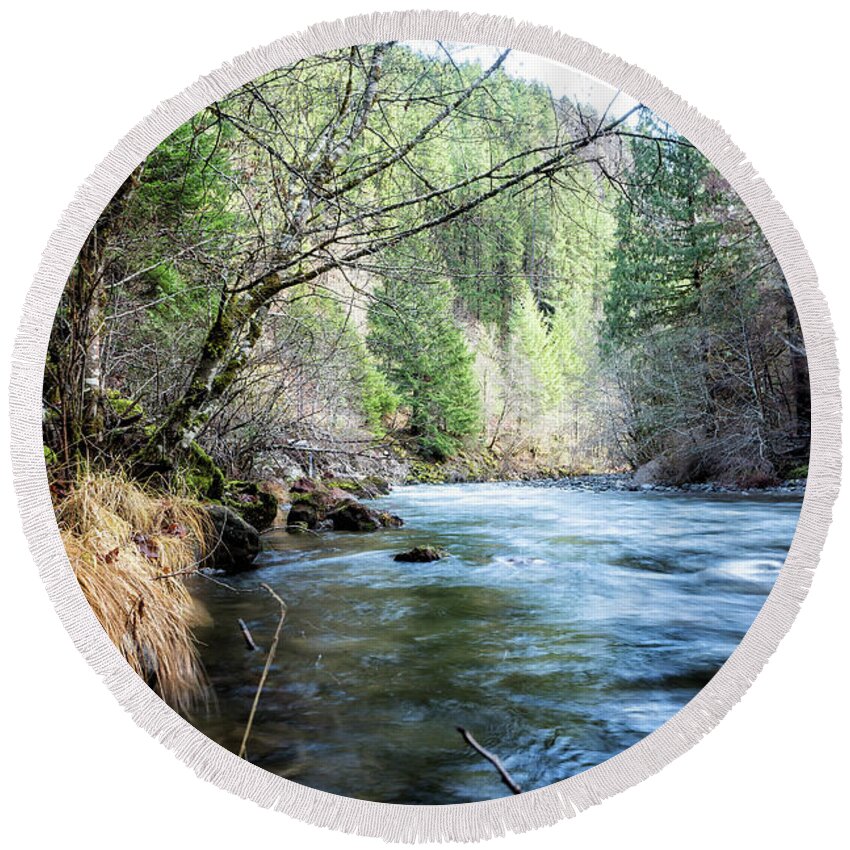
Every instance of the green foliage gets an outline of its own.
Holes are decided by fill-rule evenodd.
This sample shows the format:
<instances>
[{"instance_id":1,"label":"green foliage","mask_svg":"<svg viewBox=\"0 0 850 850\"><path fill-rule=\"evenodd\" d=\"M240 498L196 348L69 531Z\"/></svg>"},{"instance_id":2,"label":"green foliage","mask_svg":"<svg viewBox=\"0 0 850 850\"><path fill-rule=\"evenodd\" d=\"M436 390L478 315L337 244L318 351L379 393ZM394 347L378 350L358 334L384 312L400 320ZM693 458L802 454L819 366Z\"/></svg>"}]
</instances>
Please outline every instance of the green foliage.
<instances>
[{"instance_id":1,"label":"green foliage","mask_svg":"<svg viewBox=\"0 0 850 850\"><path fill-rule=\"evenodd\" d=\"M561 348L567 341L560 332L557 339L553 339L533 293L529 289L516 301L511 315L510 330L515 347L514 356L523 359L528 365L533 384L530 388L532 393L532 404L545 413L554 409L563 397L564 389L561 364L558 358L559 352L555 342Z\"/></svg>"},{"instance_id":2,"label":"green foliage","mask_svg":"<svg viewBox=\"0 0 850 850\"><path fill-rule=\"evenodd\" d=\"M550 356L556 364L560 380L563 397L577 391L589 368L584 352L592 348L592 316L586 303L560 303L555 309L549 326L548 341Z\"/></svg>"},{"instance_id":3,"label":"green foliage","mask_svg":"<svg viewBox=\"0 0 850 850\"><path fill-rule=\"evenodd\" d=\"M321 379L333 383L335 400L345 400L349 409L357 413L371 433L378 437L385 435L385 421L396 412L400 403L398 395L370 352L353 317L352 306L340 297L320 297L306 287L299 287L293 292L286 314L287 322L280 328L281 333L291 337L302 351L293 357L298 364L305 353L308 359L321 361Z\"/></svg>"},{"instance_id":4,"label":"green foliage","mask_svg":"<svg viewBox=\"0 0 850 850\"><path fill-rule=\"evenodd\" d=\"M309 57L232 92L179 128L152 152L134 176L135 188L102 229L110 237L95 267L108 295L90 325L103 330L104 365L94 382L107 391L94 407L109 421L140 416L139 433L150 442L167 416L169 440L199 434L190 454L186 481L193 492L218 500L227 493L226 475L249 475L252 461L303 435L353 445L391 436L415 454L412 476L426 480L449 473L434 464L465 464L464 456L518 459L534 469L603 467L624 448L632 462L670 451L673 439L699 444L715 438L733 456L747 439L782 469L805 460L807 416L805 354L791 296L769 249L747 210L703 155L652 118L624 126L634 138L580 145L556 167L442 222L486 189L542 163L555 149L593 127L596 119L538 85L500 71L399 158L392 156L484 71L478 63L450 62L398 43L387 51L366 133L353 133L374 47L367 45ZM82 373L72 389L46 395L45 433L57 435L66 398L87 399ZM81 303L60 308L60 320L85 314ZM469 461L469 475L488 474L484 462ZM71 345L66 346L87 358L86 339ZM796 416L794 438L779 435Z\"/></svg>"},{"instance_id":5,"label":"green foliage","mask_svg":"<svg viewBox=\"0 0 850 850\"><path fill-rule=\"evenodd\" d=\"M190 447L187 467L183 471L186 486L190 493L198 497L219 500L225 495L227 481L222 471L209 454L198 444L198 443L193 442Z\"/></svg>"},{"instance_id":6,"label":"green foliage","mask_svg":"<svg viewBox=\"0 0 850 850\"><path fill-rule=\"evenodd\" d=\"M141 280L147 285L150 304L146 311L145 319L153 332L170 333L183 322L205 322L206 315L216 304L215 299L210 300L206 287L192 284L175 264L163 263L147 271Z\"/></svg>"},{"instance_id":7,"label":"green foliage","mask_svg":"<svg viewBox=\"0 0 850 850\"><path fill-rule=\"evenodd\" d=\"M633 178L637 186L636 197L622 200L617 208L617 243L610 287L605 300L605 340L616 345L649 333L655 328L685 323L699 312L705 287L718 269L716 258L718 248L735 223L724 210L724 205L737 202L729 188L701 153L686 143L659 140L657 144L640 141L632 146L634 158ZM654 125L644 124L642 130L649 134L658 132Z\"/></svg>"},{"instance_id":8,"label":"green foliage","mask_svg":"<svg viewBox=\"0 0 850 850\"><path fill-rule=\"evenodd\" d=\"M701 153L668 130L645 121L640 130L652 138L663 132L670 137L634 140L631 194L619 202L611 282L605 300L600 342L620 386L625 409L623 444L635 464L663 455L688 476L696 474L735 481L772 480L776 471L807 450L807 372L798 362L802 346L797 319L783 275L760 229L741 200Z\"/></svg>"},{"instance_id":9,"label":"green foliage","mask_svg":"<svg viewBox=\"0 0 850 850\"><path fill-rule=\"evenodd\" d=\"M231 169L226 142L233 130L225 124L213 123L211 115L201 112L191 121L178 128L151 153L145 162L138 189L134 196L132 218L147 225L160 228L175 224L182 227L203 225L205 233L222 230L234 224L234 218L226 208L228 192L226 182L222 177L228 175Z\"/></svg>"},{"instance_id":10,"label":"green foliage","mask_svg":"<svg viewBox=\"0 0 850 850\"><path fill-rule=\"evenodd\" d=\"M275 496L259 487L256 483L246 481L230 480L226 482L224 492L221 498L221 503L237 512L247 522L260 532L272 527L278 510L278 502Z\"/></svg>"},{"instance_id":11,"label":"green foliage","mask_svg":"<svg viewBox=\"0 0 850 850\"><path fill-rule=\"evenodd\" d=\"M132 417L139 417L144 415L144 411L141 405L136 401L125 396L118 390L111 389L106 391L105 396L105 400L111 409L119 418L124 419Z\"/></svg>"},{"instance_id":12,"label":"green foliage","mask_svg":"<svg viewBox=\"0 0 850 850\"><path fill-rule=\"evenodd\" d=\"M371 432L377 436L382 436L385 431L384 424L387 418L392 416L398 409L400 402L398 393L394 390L386 376L378 369L371 356L367 353L363 360L362 379L362 404L367 426Z\"/></svg>"},{"instance_id":13,"label":"green foliage","mask_svg":"<svg viewBox=\"0 0 850 850\"><path fill-rule=\"evenodd\" d=\"M389 282L381 285L378 301L370 307L368 345L399 397L410 410L410 431L414 435L423 456L438 460L451 456L461 447L466 439L478 433L481 425L481 412L478 388L472 368L473 357L453 314L451 286L444 282L422 283Z\"/></svg>"}]
</instances>

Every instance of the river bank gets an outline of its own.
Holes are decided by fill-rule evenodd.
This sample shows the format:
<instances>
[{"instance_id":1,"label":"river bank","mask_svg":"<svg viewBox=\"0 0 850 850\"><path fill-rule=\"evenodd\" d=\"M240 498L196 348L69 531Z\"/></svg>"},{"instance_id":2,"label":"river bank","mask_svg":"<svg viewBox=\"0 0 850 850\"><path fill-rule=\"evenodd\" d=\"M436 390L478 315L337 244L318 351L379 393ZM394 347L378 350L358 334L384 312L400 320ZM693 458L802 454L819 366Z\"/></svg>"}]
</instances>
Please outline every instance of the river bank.
<instances>
[{"instance_id":1,"label":"river bank","mask_svg":"<svg viewBox=\"0 0 850 850\"><path fill-rule=\"evenodd\" d=\"M636 492L726 494L802 495L805 491L806 478L788 479L777 485L764 487L746 487L718 482L685 483L680 485L671 485L637 482L634 475L627 473L602 473L556 478L536 478L504 482L516 486L549 487L570 490L593 492Z\"/></svg>"},{"instance_id":2,"label":"river bank","mask_svg":"<svg viewBox=\"0 0 850 850\"><path fill-rule=\"evenodd\" d=\"M754 493L801 494L805 491L807 469L805 465L788 470L785 476L773 474L742 473L736 478L698 480L672 479L659 473L656 462L651 462L635 470L619 469L601 471L540 462L528 457L520 458L500 457L490 452L464 452L444 462L435 462L387 451L371 454L322 456L322 462L316 462L315 456L299 457L300 463L277 464L277 475L269 475L277 494L285 503L289 485L301 478L369 482L381 481L390 486L477 483L506 483L518 486L535 486L599 492L615 491L634 492Z\"/></svg>"}]
</instances>

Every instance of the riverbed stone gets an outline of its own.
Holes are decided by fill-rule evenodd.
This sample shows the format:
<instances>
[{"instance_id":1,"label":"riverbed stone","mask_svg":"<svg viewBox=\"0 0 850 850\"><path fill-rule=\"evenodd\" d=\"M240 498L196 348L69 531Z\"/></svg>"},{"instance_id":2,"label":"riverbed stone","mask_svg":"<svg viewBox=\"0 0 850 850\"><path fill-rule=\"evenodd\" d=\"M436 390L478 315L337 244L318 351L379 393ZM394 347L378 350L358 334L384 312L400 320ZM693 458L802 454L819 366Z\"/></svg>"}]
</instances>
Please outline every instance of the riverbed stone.
<instances>
[{"instance_id":1,"label":"riverbed stone","mask_svg":"<svg viewBox=\"0 0 850 850\"><path fill-rule=\"evenodd\" d=\"M414 547L413 549L393 555L393 560L399 562L424 563L436 561L447 557L449 553L440 547L424 546L426 547Z\"/></svg>"},{"instance_id":2,"label":"riverbed stone","mask_svg":"<svg viewBox=\"0 0 850 850\"><path fill-rule=\"evenodd\" d=\"M231 573L243 572L254 568L254 562L261 549L260 533L233 510L223 505L212 504L206 508L211 524L207 542L207 553L199 566L209 568Z\"/></svg>"},{"instance_id":3,"label":"riverbed stone","mask_svg":"<svg viewBox=\"0 0 850 850\"><path fill-rule=\"evenodd\" d=\"M296 533L299 531L315 529L320 521L320 514L315 504L309 500L300 500L292 502L286 521L286 529L291 533Z\"/></svg>"},{"instance_id":4,"label":"riverbed stone","mask_svg":"<svg viewBox=\"0 0 850 850\"><path fill-rule=\"evenodd\" d=\"M331 479L321 482L305 478L293 485L290 493L291 507L286 522L287 530L293 533L304 530L319 530L329 526L338 531L372 531L384 527L399 527L404 523L400 518L388 512L375 510L359 502L351 492L352 488L336 486L341 483L345 484L345 479Z\"/></svg>"},{"instance_id":5,"label":"riverbed stone","mask_svg":"<svg viewBox=\"0 0 850 850\"><path fill-rule=\"evenodd\" d=\"M263 531L271 527L274 523L278 510L278 499L271 493L263 489L256 482L240 481L228 481L221 501L226 506L237 512L248 523L258 530Z\"/></svg>"},{"instance_id":6,"label":"riverbed stone","mask_svg":"<svg viewBox=\"0 0 850 850\"><path fill-rule=\"evenodd\" d=\"M335 508L330 515L334 530L341 531L373 531L382 526L378 512L356 501L349 499Z\"/></svg>"},{"instance_id":7,"label":"riverbed stone","mask_svg":"<svg viewBox=\"0 0 850 850\"><path fill-rule=\"evenodd\" d=\"M378 515L382 527L393 528L398 528L403 526L404 522L401 517L382 510Z\"/></svg>"}]
</instances>

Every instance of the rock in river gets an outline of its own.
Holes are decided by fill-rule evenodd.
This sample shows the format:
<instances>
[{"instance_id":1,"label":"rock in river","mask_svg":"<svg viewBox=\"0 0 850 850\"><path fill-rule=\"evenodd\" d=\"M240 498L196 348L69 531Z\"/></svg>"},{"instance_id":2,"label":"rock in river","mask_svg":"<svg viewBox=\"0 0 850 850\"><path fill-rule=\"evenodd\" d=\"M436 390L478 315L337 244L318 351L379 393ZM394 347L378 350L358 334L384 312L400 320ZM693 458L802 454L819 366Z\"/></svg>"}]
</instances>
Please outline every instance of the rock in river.
<instances>
[{"instance_id":1,"label":"rock in river","mask_svg":"<svg viewBox=\"0 0 850 850\"><path fill-rule=\"evenodd\" d=\"M439 547L415 547L411 550L394 555L394 560L400 562L426 563L442 559L450 555L447 551Z\"/></svg>"},{"instance_id":2,"label":"rock in river","mask_svg":"<svg viewBox=\"0 0 850 850\"><path fill-rule=\"evenodd\" d=\"M335 486L336 481L318 482L306 478L295 483L291 490L292 503L287 519L287 531L294 532L332 527L336 531L353 531L357 532L372 531L382 527L400 527L403 523L399 517L386 512L378 511L359 502L348 490Z\"/></svg>"},{"instance_id":3,"label":"rock in river","mask_svg":"<svg viewBox=\"0 0 850 850\"><path fill-rule=\"evenodd\" d=\"M261 548L260 533L233 510L222 505L207 505L207 511L212 526L208 543L208 552L200 566L222 570L229 573L236 573L250 570Z\"/></svg>"},{"instance_id":4,"label":"rock in river","mask_svg":"<svg viewBox=\"0 0 850 850\"><path fill-rule=\"evenodd\" d=\"M329 518L332 522L334 530L341 531L373 531L382 526L377 512L354 500L348 499L341 503L329 513Z\"/></svg>"},{"instance_id":5,"label":"rock in river","mask_svg":"<svg viewBox=\"0 0 850 850\"><path fill-rule=\"evenodd\" d=\"M381 527L400 527L404 524L401 518L387 512L380 512L366 506L359 502L347 499L327 515L336 531L374 531Z\"/></svg>"}]
</instances>

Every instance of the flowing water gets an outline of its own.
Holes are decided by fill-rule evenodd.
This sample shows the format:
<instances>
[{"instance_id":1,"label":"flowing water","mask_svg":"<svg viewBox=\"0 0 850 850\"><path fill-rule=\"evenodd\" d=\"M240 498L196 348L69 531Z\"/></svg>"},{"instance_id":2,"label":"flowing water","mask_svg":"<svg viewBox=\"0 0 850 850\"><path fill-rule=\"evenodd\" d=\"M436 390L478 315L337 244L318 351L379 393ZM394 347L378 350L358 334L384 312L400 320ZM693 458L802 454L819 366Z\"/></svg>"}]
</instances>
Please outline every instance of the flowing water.
<instances>
[{"instance_id":1,"label":"flowing water","mask_svg":"<svg viewBox=\"0 0 850 850\"><path fill-rule=\"evenodd\" d=\"M402 487L372 504L403 516L406 527L367 534L268 535L259 570L226 580L244 591L266 581L287 601L289 611L277 657L260 701L247 757L268 770L325 791L374 801L441 804L482 800L510 794L492 767L464 744L455 727L466 726L484 746L497 753L522 789L533 789L569 777L625 749L662 724L699 691L731 653L759 611L781 567L793 535L801 502L795 497L668 493L594 492L498 484ZM236 752L278 617L277 604L263 591L236 593L198 578L192 588L208 607L213 622L199 631L204 661L216 689L217 707L195 724L216 741ZM391 555L415 545L440 545L452 555L429 564L396 563ZM248 652L236 622L244 618L261 650Z\"/></svg>"}]
</instances>

